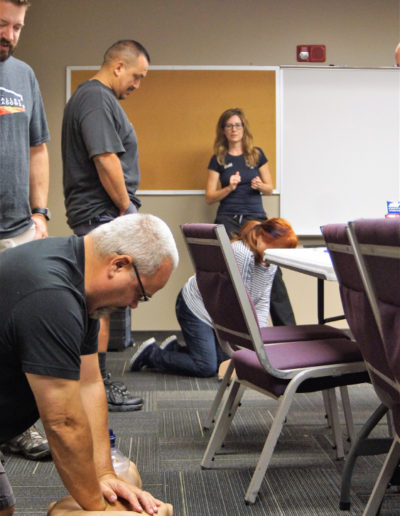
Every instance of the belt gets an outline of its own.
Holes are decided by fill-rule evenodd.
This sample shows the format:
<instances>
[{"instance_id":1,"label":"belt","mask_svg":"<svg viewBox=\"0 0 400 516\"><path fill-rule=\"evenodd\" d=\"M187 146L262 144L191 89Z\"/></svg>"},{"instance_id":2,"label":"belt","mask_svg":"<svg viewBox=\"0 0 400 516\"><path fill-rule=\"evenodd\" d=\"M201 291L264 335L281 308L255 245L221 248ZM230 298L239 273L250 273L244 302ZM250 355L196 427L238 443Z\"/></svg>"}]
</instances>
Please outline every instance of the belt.
<instances>
[{"instance_id":1,"label":"belt","mask_svg":"<svg viewBox=\"0 0 400 516\"><path fill-rule=\"evenodd\" d=\"M96 216L83 223L80 225L84 225L86 224L91 226L97 224L101 222L102 216Z\"/></svg>"},{"instance_id":2,"label":"belt","mask_svg":"<svg viewBox=\"0 0 400 516\"><path fill-rule=\"evenodd\" d=\"M234 214L232 218L237 221L241 226L243 219L243 217L247 216L244 214Z\"/></svg>"}]
</instances>

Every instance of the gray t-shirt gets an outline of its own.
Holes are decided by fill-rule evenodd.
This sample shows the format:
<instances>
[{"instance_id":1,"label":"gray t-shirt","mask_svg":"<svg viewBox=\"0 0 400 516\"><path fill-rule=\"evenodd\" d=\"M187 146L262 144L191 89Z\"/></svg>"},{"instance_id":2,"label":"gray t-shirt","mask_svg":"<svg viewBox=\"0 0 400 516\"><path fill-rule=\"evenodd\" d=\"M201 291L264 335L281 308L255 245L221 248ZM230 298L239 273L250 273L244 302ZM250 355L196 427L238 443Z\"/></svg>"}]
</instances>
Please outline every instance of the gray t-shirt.
<instances>
[{"instance_id":1,"label":"gray t-shirt","mask_svg":"<svg viewBox=\"0 0 400 516\"><path fill-rule=\"evenodd\" d=\"M68 225L73 228L95 217L105 213L115 216L119 216L119 211L110 198L101 183L92 158L97 155L107 153L116 153L120 160L124 175L126 187L131 200L138 208L141 204L135 193L140 183L140 174L138 162L137 137L133 127L112 90L96 80L84 81L79 86L66 105L64 112L62 133L63 183Z\"/></svg>"},{"instance_id":2,"label":"gray t-shirt","mask_svg":"<svg viewBox=\"0 0 400 516\"><path fill-rule=\"evenodd\" d=\"M27 230L32 223L29 196L30 147L39 145L49 140L49 133L44 109L38 83L32 70L27 64L13 57L0 63L0 226L0 239L13 237Z\"/></svg>"}]
</instances>

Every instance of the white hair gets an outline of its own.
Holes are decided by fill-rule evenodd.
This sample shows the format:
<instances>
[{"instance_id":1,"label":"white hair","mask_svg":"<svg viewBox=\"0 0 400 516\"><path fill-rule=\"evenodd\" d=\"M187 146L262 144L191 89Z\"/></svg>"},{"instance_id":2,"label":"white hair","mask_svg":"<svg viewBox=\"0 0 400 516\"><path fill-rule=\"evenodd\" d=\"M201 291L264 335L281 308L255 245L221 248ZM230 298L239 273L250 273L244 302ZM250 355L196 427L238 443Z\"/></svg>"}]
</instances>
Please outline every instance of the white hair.
<instances>
[{"instance_id":1,"label":"white hair","mask_svg":"<svg viewBox=\"0 0 400 516\"><path fill-rule=\"evenodd\" d=\"M179 261L178 252L174 238L170 229L164 221L154 215L137 213L118 217L110 222L97 227L89 233L93 239L96 250L102 256L114 253L123 254L131 256L140 273L146 276L153 274L160 266L165 258L169 258L174 270L177 266Z\"/></svg>"}]
</instances>

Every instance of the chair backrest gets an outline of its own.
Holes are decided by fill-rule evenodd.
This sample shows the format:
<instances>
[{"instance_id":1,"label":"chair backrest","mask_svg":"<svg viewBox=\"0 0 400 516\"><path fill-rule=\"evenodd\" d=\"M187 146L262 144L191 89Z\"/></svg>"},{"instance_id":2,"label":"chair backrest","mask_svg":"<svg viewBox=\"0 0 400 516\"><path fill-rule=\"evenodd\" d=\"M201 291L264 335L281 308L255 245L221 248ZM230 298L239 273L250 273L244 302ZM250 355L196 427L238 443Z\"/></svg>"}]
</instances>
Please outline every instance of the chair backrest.
<instances>
[{"instance_id":1,"label":"chair backrest","mask_svg":"<svg viewBox=\"0 0 400 516\"><path fill-rule=\"evenodd\" d=\"M247 348L255 351L261 363L268 372L279 378L287 378L291 373L276 369L271 365L265 351L254 306L241 277L226 230L223 225L207 224L185 224L181 227L196 273L197 283L206 308L213 322L214 327L219 339L224 341L234 348Z\"/></svg>"},{"instance_id":2,"label":"chair backrest","mask_svg":"<svg viewBox=\"0 0 400 516\"><path fill-rule=\"evenodd\" d=\"M396 219L364 219L349 223L348 236L353 248L365 290L367 294L381 337L387 361L397 382L397 387L400 393L400 218Z\"/></svg>"},{"instance_id":3,"label":"chair backrest","mask_svg":"<svg viewBox=\"0 0 400 516\"><path fill-rule=\"evenodd\" d=\"M373 384L377 393L383 402L390 407L398 403L399 395L395 385L396 381L385 352L384 342L369 301L348 234L347 225L343 224L331 224L323 227L322 232L329 250L330 254L339 283L340 293L345 314L350 328L356 340L367 366Z\"/></svg>"}]
</instances>

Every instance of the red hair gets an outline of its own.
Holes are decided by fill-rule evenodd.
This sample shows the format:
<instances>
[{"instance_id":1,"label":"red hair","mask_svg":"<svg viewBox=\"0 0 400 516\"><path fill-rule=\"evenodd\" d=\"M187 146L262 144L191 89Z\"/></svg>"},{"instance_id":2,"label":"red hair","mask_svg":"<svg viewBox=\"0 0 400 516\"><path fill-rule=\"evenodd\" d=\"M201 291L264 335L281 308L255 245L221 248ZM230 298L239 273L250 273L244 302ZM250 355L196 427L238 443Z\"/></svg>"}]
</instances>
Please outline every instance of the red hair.
<instances>
[{"instance_id":1,"label":"red hair","mask_svg":"<svg viewBox=\"0 0 400 516\"><path fill-rule=\"evenodd\" d=\"M271 218L261 222L253 220L249 221L242 227L238 236L233 239L233 241L240 240L244 242L254 254L257 265L263 261L263 256L261 256L257 248L257 241L260 237L269 247L280 248L295 248L298 243L298 239L289 222L281 218Z\"/></svg>"}]
</instances>

